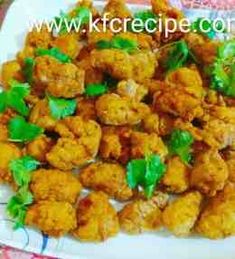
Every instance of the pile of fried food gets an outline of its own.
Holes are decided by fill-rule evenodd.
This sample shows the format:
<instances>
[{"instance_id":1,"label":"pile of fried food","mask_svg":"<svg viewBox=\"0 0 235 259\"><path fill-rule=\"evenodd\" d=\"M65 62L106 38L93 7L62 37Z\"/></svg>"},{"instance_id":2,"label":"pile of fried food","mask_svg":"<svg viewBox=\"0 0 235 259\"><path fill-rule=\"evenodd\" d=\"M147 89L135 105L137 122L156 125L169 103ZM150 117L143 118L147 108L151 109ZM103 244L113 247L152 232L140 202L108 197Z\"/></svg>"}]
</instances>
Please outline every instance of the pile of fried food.
<instances>
[{"instance_id":1,"label":"pile of fried food","mask_svg":"<svg viewBox=\"0 0 235 259\"><path fill-rule=\"evenodd\" d=\"M147 231L157 231L164 227L177 236L188 236L193 233L212 239L224 238L235 234L235 69L234 65L235 51L235 40L221 42L199 31L184 33L178 31L165 38L163 32L150 33L121 32L115 35L109 30L105 32L50 32L44 25L41 31L34 30L28 33L24 47L17 55L16 59L2 64L2 83L4 90L0 95L0 181L12 186L16 193L8 202L7 211L16 223L16 228L25 225L35 227L50 236L59 237L69 234L81 241L99 242L114 236L123 231L129 234L137 234ZM83 0L69 13L56 18L58 22L63 17L82 17L83 27L87 27L86 14L90 13L96 18L108 12L111 17L127 18L133 15L123 0L109 0L101 15L88 0ZM158 17L158 13L180 20L184 15L164 1L152 0L152 9L141 11L134 16L143 19L147 17ZM117 200L123 209L117 211L111 199ZM91 191L84 197L81 193L83 189Z\"/></svg>"}]
</instances>

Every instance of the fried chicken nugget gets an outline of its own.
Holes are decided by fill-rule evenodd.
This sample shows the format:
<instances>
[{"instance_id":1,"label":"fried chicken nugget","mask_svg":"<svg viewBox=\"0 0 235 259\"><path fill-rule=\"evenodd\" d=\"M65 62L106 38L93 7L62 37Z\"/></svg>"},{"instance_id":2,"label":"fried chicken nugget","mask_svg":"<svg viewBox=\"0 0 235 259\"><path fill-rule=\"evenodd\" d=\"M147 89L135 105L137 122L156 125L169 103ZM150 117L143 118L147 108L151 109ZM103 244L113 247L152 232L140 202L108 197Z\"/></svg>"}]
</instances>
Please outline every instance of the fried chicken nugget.
<instances>
[{"instance_id":1,"label":"fried chicken nugget","mask_svg":"<svg viewBox=\"0 0 235 259\"><path fill-rule=\"evenodd\" d=\"M160 209L159 203L160 201L160 205L166 205L169 198L167 194L162 193L158 193L158 194L154 196L150 200L138 199L126 205L118 214L119 218L120 226L122 230L129 234L139 234L145 231L149 231L158 230L162 225L162 213ZM164 201L162 204L162 199Z\"/></svg>"},{"instance_id":2,"label":"fried chicken nugget","mask_svg":"<svg viewBox=\"0 0 235 259\"><path fill-rule=\"evenodd\" d=\"M76 115L80 116L85 120L96 120L97 118L95 106L95 100L93 99L83 98L79 98L78 101L77 109L76 111Z\"/></svg>"},{"instance_id":3,"label":"fried chicken nugget","mask_svg":"<svg viewBox=\"0 0 235 259\"><path fill-rule=\"evenodd\" d=\"M183 163L179 157L173 157L168 160L167 165L167 170L163 178L162 183L166 188L168 192L175 193L182 193L189 189L189 184L190 171L189 167L184 163Z\"/></svg>"},{"instance_id":4,"label":"fried chicken nugget","mask_svg":"<svg viewBox=\"0 0 235 259\"><path fill-rule=\"evenodd\" d=\"M107 195L102 192L92 192L87 196L79 202L77 212L77 228L71 233L81 241L92 242L100 242L105 240L116 235L119 231L119 225L117 213L110 203L109 203Z\"/></svg>"},{"instance_id":5,"label":"fried chicken nugget","mask_svg":"<svg viewBox=\"0 0 235 259\"><path fill-rule=\"evenodd\" d=\"M109 73L111 76L120 80L125 80L132 79L138 83L144 82L144 80L152 78L154 74L157 63L155 56L152 52L148 51L144 51L136 53L131 55L121 50L113 49L105 49L103 50L93 50L91 53L91 59L92 65L96 68L100 69L104 72Z\"/></svg>"},{"instance_id":6,"label":"fried chicken nugget","mask_svg":"<svg viewBox=\"0 0 235 259\"><path fill-rule=\"evenodd\" d=\"M234 183L235 183L235 151L232 150L231 152L230 150L226 160L226 163L228 167L229 175L229 180Z\"/></svg>"},{"instance_id":7,"label":"fried chicken nugget","mask_svg":"<svg viewBox=\"0 0 235 259\"><path fill-rule=\"evenodd\" d=\"M209 195L207 196L212 196L216 195L217 191L221 191L224 187L229 175L227 166L225 162L217 151L213 150L208 150L208 151L201 153L196 156L195 161L190 177L190 181L191 187L194 187L204 194Z\"/></svg>"},{"instance_id":8,"label":"fried chicken nugget","mask_svg":"<svg viewBox=\"0 0 235 259\"><path fill-rule=\"evenodd\" d=\"M196 226L196 231L205 237L212 239L216 239L223 238L234 235L235 233L235 188L234 184L227 184L222 192L218 193L218 195L212 198L207 205L203 211Z\"/></svg>"},{"instance_id":9,"label":"fried chicken nugget","mask_svg":"<svg viewBox=\"0 0 235 259\"><path fill-rule=\"evenodd\" d=\"M1 152L0 159L0 182L7 183L11 183L13 179L12 180L12 175L9 169L9 164L11 160L19 158L21 155L21 150L15 145L10 143L4 142L0 142L0 148Z\"/></svg>"},{"instance_id":10,"label":"fried chicken nugget","mask_svg":"<svg viewBox=\"0 0 235 259\"><path fill-rule=\"evenodd\" d=\"M133 195L132 189L129 188L126 181L126 173L124 168L118 164L110 163L97 162L90 165L84 169L79 173L79 178L83 186L87 188L90 188L97 191L102 191L111 197L118 200L123 201L130 199Z\"/></svg>"},{"instance_id":11,"label":"fried chicken nugget","mask_svg":"<svg viewBox=\"0 0 235 259\"><path fill-rule=\"evenodd\" d=\"M99 97L96 103L96 107L97 115L101 122L107 125L121 126L128 125L133 125L137 124L150 112L149 108L146 104L138 102L135 101L129 98L123 98L118 95L114 94L106 94L100 97Z\"/></svg>"},{"instance_id":12,"label":"fried chicken nugget","mask_svg":"<svg viewBox=\"0 0 235 259\"><path fill-rule=\"evenodd\" d=\"M48 161L52 166L61 170L68 171L81 166L93 159L94 159L98 152L101 138L101 129L98 123L94 121L90 120L87 121L78 116L68 117L61 121L57 123L55 130L61 137L46 156Z\"/></svg>"},{"instance_id":13,"label":"fried chicken nugget","mask_svg":"<svg viewBox=\"0 0 235 259\"><path fill-rule=\"evenodd\" d=\"M132 16L131 12L126 5L126 4L125 0L109 0L105 7L104 6L103 16L106 12L108 15L109 19L116 18L125 18L132 17Z\"/></svg>"},{"instance_id":14,"label":"fried chicken nugget","mask_svg":"<svg viewBox=\"0 0 235 259\"><path fill-rule=\"evenodd\" d=\"M133 132L131 135L131 154L132 158L141 158L148 154L152 153L153 154L157 154L164 160L167 154L168 154L168 150L167 148L160 137L158 137L158 135L154 133L149 134L141 132Z\"/></svg>"},{"instance_id":15,"label":"fried chicken nugget","mask_svg":"<svg viewBox=\"0 0 235 259\"><path fill-rule=\"evenodd\" d=\"M2 66L1 71L1 81L5 89L9 88L9 82L14 79L18 81L22 81L23 77L21 70L21 66L20 65L16 60L12 60L12 61L5 62Z\"/></svg>"},{"instance_id":16,"label":"fried chicken nugget","mask_svg":"<svg viewBox=\"0 0 235 259\"><path fill-rule=\"evenodd\" d=\"M27 144L26 149L27 154L30 155L35 158L39 161L41 162L45 162L46 160L46 155L50 150L52 147L54 143L54 141L50 138L45 135L42 135L40 136L31 142Z\"/></svg>"},{"instance_id":17,"label":"fried chicken nugget","mask_svg":"<svg viewBox=\"0 0 235 259\"><path fill-rule=\"evenodd\" d=\"M163 222L166 228L175 235L178 236L188 236L190 233L198 217L200 211L200 207L202 200L202 195L198 192L194 191L196 192L192 192L185 194L185 195L178 198L168 205L163 212L162 219L163 217Z\"/></svg>"},{"instance_id":18,"label":"fried chicken nugget","mask_svg":"<svg viewBox=\"0 0 235 259\"><path fill-rule=\"evenodd\" d=\"M30 206L27 211L26 216L25 223L26 225L36 227L42 231L43 233L53 237L60 237L66 235L70 231L76 228L76 212L70 203L66 202L52 201L46 200L48 201L40 201Z\"/></svg>"},{"instance_id":19,"label":"fried chicken nugget","mask_svg":"<svg viewBox=\"0 0 235 259\"><path fill-rule=\"evenodd\" d=\"M42 86L52 95L56 97L73 98L84 93L84 89L85 71L79 68L75 65L71 63L67 63L65 64L61 63L53 57L46 56L36 57L36 63L34 71L34 76L36 84Z\"/></svg>"},{"instance_id":20,"label":"fried chicken nugget","mask_svg":"<svg viewBox=\"0 0 235 259\"><path fill-rule=\"evenodd\" d=\"M65 172L55 169L41 169L34 171L32 175L32 179L30 184L30 188L33 194L35 201L45 200L60 201L68 202L72 204L75 203L81 191L82 187L80 183L76 177L70 172Z\"/></svg>"}]
</instances>

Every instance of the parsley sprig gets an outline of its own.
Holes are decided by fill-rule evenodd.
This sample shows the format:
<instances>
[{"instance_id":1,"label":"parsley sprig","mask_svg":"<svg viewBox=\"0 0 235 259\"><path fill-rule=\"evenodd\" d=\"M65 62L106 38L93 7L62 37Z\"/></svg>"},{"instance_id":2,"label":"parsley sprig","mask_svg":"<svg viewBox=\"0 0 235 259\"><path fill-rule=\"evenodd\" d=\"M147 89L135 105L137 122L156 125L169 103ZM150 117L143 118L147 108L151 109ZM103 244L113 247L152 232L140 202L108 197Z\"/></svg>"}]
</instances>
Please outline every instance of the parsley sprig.
<instances>
[{"instance_id":1,"label":"parsley sprig","mask_svg":"<svg viewBox=\"0 0 235 259\"><path fill-rule=\"evenodd\" d=\"M105 94L108 90L107 84L95 83L93 84L89 84L86 86L85 93L88 97L95 97Z\"/></svg>"},{"instance_id":2,"label":"parsley sprig","mask_svg":"<svg viewBox=\"0 0 235 259\"><path fill-rule=\"evenodd\" d=\"M130 161L127 166L127 182L129 187L133 189L138 188L136 187L141 186L144 190L145 196L150 199L153 195L157 185L160 181L164 175L166 168L165 164L163 163L158 155L155 155L151 154L153 155L148 155L143 159L135 159Z\"/></svg>"},{"instance_id":3,"label":"parsley sprig","mask_svg":"<svg viewBox=\"0 0 235 259\"><path fill-rule=\"evenodd\" d=\"M60 49L55 47L55 48L48 49L38 48L37 48L35 52L36 56L45 56L45 55L53 57L62 63L69 63L71 62L71 58L67 55L63 53L62 53Z\"/></svg>"}]
</instances>

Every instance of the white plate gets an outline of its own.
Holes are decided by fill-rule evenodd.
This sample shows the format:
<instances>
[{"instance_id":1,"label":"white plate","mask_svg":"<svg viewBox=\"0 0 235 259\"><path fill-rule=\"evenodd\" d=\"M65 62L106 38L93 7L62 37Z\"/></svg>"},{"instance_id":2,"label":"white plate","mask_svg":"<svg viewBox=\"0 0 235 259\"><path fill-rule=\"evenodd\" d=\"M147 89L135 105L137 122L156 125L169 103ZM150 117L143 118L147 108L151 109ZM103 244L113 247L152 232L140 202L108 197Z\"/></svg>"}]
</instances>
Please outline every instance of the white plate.
<instances>
[{"instance_id":1,"label":"white plate","mask_svg":"<svg viewBox=\"0 0 235 259\"><path fill-rule=\"evenodd\" d=\"M6 187L0 186L0 243L35 253L41 253L43 250L43 254L62 258L81 259L168 259L228 259L235 259L235 238L231 238L217 241L213 241L196 237L186 238L176 238L164 232L149 233L137 236L129 236L124 234L120 234L116 237L100 244L81 243L68 237L65 237L58 240L51 238L48 239L38 232L28 228L14 232L12 229L12 223L5 214L5 204L11 194L10 190ZM60 10L65 10L77 1L73 0L16 0L9 10L0 33L0 63L13 58L18 50L23 46L24 39L28 25L30 19L34 19L51 18L58 14ZM138 10L138 6L131 7ZM98 2L99 7L102 4Z\"/></svg>"}]
</instances>

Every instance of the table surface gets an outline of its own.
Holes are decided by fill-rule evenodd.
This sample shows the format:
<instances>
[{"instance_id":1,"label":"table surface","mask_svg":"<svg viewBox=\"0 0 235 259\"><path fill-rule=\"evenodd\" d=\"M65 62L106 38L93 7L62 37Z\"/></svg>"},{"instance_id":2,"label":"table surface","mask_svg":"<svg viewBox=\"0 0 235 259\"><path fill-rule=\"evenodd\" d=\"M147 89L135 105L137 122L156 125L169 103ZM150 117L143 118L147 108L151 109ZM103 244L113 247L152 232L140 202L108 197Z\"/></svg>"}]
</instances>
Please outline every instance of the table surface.
<instances>
[{"instance_id":1,"label":"table surface","mask_svg":"<svg viewBox=\"0 0 235 259\"><path fill-rule=\"evenodd\" d=\"M171 0L172 4L179 7L188 8L205 8L227 10L235 9L235 0ZM45 259L49 257L44 257L33 254L26 253L22 251L16 250L12 248L4 246L0 246L0 259L13 259L17 258L24 259ZM14 0L0 0L0 26L4 18L8 8L10 5ZM129 3L147 4L151 1L148 0L128 0Z\"/></svg>"}]
</instances>

